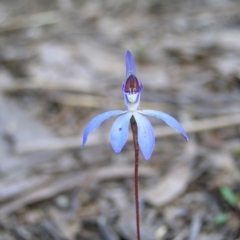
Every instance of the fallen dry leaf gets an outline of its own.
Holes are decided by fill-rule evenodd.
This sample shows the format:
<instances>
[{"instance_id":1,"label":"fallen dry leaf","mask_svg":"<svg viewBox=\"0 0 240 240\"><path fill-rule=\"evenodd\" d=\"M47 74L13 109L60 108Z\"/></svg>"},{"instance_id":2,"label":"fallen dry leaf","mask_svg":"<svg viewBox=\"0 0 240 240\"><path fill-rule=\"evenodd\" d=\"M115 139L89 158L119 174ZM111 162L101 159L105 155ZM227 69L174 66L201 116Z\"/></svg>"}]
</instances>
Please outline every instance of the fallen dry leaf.
<instances>
[{"instance_id":1,"label":"fallen dry leaf","mask_svg":"<svg viewBox=\"0 0 240 240\"><path fill-rule=\"evenodd\" d=\"M185 191L191 178L191 175L192 171L189 163L185 163L174 167L170 172L168 172L166 176L159 180L159 183L155 186L150 189L145 190L143 194L143 196L144 200L148 202L150 204L156 207L160 207L168 203L173 200Z\"/></svg>"}]
</instances>

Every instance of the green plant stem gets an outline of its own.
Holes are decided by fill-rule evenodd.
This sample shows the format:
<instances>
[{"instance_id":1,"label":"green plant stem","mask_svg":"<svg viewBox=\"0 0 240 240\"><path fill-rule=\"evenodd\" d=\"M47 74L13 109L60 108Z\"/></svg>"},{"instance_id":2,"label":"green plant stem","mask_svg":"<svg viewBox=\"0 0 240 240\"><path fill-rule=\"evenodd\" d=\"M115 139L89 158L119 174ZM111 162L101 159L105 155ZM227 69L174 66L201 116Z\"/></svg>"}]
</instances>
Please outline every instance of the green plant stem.
<instances>
[{"instance_id":1,"label":"green plant stem","mask_svg":"<svg viewBox=\"0 0 240 240\"><path fill-rule=\"evenodd\" d=\"M137 238L137 240L140 240L140 225L139 208L139 204L138 187L138 172L139 154L139 150L138 137L138 133L137 124L133 116L130 121L131 125L132 132L133 136L134 147L135 153L135 163L134 180L135 196L136 220Z\"/></svg>"}]
</instances>

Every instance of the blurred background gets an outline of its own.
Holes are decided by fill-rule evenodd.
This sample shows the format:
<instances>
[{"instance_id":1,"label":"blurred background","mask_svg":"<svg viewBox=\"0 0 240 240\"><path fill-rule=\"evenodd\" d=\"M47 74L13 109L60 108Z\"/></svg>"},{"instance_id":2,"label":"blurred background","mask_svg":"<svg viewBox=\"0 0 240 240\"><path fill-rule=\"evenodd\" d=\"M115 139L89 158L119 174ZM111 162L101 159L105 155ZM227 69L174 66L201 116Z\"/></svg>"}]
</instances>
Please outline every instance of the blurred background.
<instances>
[{"instance_id":1,"label":"blurred background","mask_svg":"<svg viewBox=\"0 0 240 240\"><path fill-rule=\"evenodd\" d=\"M229 240L240 239L240 189L239 185L240 149L240 114L239 110L240 98L240 0L155 0L143 1L125 0L121 1L105 0L96 1L58 0L0 0L0 240L136 240L133 185L134 153L131 137L120 154L114 154L109 141L109 132L114 118L107 121L97 130L91 134L85 148L81 148L81 139L84 128L91 118L104 111L125 108L121 90L122 83L125 79L125 51L130 50L135 57L138 75L144 86L142 96L141 109L156 109L172 115L182 123L190 138L190 142L186 143L180 134L158 120L150 118L156 133L156 144L151 160L145 161L140 154L140 175L139 179L142 240Z\"/></svg>"}]
</instances>

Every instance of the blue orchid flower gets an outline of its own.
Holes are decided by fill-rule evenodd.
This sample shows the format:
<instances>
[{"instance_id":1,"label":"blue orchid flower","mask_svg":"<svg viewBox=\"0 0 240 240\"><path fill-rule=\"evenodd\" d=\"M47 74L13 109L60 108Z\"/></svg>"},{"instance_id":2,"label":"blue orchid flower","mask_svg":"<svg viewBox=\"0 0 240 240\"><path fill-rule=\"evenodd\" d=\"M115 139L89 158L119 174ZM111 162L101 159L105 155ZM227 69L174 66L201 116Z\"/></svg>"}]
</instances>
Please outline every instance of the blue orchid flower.
<instances>
[{"instance_id":1,"label":"blue orchid flower","mask_svg":"<svg viewBox=\"0 0 240 240\"><path fill-rule=\"evenodd\" d=\"M149 160L152 154L154 148L155 142L155 137L154 133L153 128L150 122L144 115L153 116L163 121L171 127L175 129L180 132L188 142L188 137L184 129L176 119L169 115L163 112L154 110L137 110L140 103L140 98L141 92L143 88L141 81L137 79L136 74L136 69L133 57L131 53L127 50L126 57L126 79L122 85L122 89L124 96L124 101L126 106L128 110L114 110L105 112L99 115L92 119L86 127L83 135L82 146L85 145L89 134L101 125L102 122L111 117L115 116L120 115L115 121L112 126L110 133L110 141L113 149L117 154L121 151L126 142L128 138L129 124L131 118L134 117L137 124L138 132L138 143L141 151L145 159Z\"/></svg>"}]
</instances>

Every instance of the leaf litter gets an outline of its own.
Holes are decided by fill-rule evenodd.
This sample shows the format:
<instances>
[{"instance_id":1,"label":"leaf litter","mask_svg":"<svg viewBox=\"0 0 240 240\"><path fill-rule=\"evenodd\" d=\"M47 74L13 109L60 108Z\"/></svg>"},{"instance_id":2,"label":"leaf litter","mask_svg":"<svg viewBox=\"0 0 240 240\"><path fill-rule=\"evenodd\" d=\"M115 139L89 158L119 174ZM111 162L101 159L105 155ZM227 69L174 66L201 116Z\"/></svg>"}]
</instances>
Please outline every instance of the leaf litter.
<instances>
[{"instance_id":1,"label":"leaf litter","mask_svg":"<svg viewBox=\"0 0 240 240\"><path fill-rule=\"evenodd\" d=\"M107 142L111 121L93 134L86 149L80 149L80 139L84 126L90 118L100 112L118 107L123 109L121 86L125 74L123 57L126 50L130 50L137 56L138 70L143 82L142 108L149 107L167 112L180 120L190 137L190 144L186 147L173 130L153 120L156 130L156 149L150 161L140 161L140 196L142 239L151 240L191 239L208 240L230 240L240 238L239 198L240 194L239 183L240 156L239 151L239 101L239 66L240 50L238 29L240 5L238 1L214 1L194 2L189 0L179 1L150 1L146 2L122 1L117 3L110 0L98 2L66 0L59 0L55 2L28 0L23 3L16 1L1 2L0 7L1 16L0 21L0 164L0 239L25 239L127 240L135 239L135 225L133 191L133 154L131 138L121 155L114 154Z\"/></svg>"}]
</instances>

